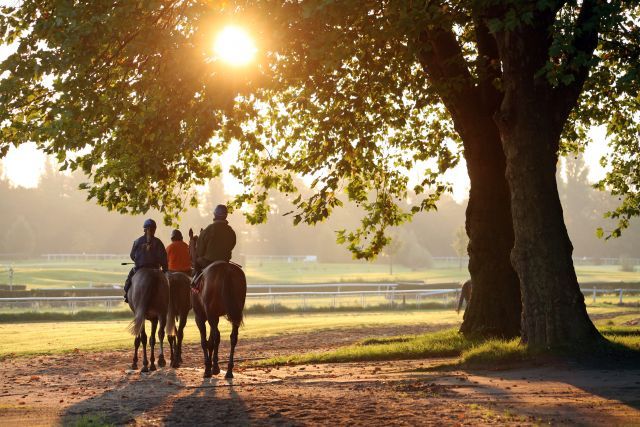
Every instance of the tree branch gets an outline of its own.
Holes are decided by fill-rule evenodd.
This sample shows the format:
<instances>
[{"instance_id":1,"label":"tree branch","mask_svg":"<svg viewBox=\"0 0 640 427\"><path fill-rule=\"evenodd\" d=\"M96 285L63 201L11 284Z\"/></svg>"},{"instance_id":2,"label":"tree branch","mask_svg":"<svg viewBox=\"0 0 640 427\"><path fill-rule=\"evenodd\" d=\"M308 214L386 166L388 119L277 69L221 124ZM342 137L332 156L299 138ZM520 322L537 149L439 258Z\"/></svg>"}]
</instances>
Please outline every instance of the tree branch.
<instances>
[{"instance_id":1,"label":"tree branch","mask_svg":"<svg viewBox=\"0 0 640 427\"><path fill-rule=\"evenodd\" d=\"M490 33L485 21L482 17L475 15L473 19L475 29L476 41L478 52L478 81L480 93L484 107L489 111L493 112L498 109L502 98L502 93L495 85L496 81L502 77L501 65L499 55L497 43L495 39Z\"/></svg>"},{"instance_id":2,"label":"tree branch","mask_svg":"<svg viewBox=\"0 0 640 427\"><path fill-rule=\"evenodd\" d=\"M472 114L471 109L477 104L476 100L478 93L473 83L473 79L463 55L462 50L452 28L439 28L427 29L421 32L419 40L422 45L418 55L421 64L424 70L429 76L434 87L455 120Z\"/></svg>"},{"instance_id":3,"label":"tree branch","mask_svg":"<svg viewBox=\"0 0 640 427\"><path fill-rule=\"evenodd\" d=\"M597 47L602 15L599 9L599 0L584 0L575 25L573 40L569 54L564 64L565 69L569 70L574 79L567 85L561 85L556 88L554 94L556 109L556 120L560 123L564 123L570 112L576 104L590 70L594 51Z\"/></svg>"}]
</instances>

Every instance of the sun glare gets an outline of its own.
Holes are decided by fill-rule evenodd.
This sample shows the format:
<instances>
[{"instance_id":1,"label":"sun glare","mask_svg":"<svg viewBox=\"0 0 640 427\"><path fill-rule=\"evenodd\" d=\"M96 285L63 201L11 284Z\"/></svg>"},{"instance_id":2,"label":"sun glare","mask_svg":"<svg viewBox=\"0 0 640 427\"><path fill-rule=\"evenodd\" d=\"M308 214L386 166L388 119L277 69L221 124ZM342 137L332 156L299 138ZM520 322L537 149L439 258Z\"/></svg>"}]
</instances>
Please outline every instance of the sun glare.
<instances>
[{"instance_id":1,"label":"sun glare","mask_svg":"<svg viewBox=\"0 0 640 427\"><path fill-rule=\"evenodd\" d=\"M250 35L242 28L235 26L227 26L219 33L215 41L214 47L214 51L218 58L234 66L240 66L248 64L255 56L257 49Z\"/></svg>"}]
</instances>

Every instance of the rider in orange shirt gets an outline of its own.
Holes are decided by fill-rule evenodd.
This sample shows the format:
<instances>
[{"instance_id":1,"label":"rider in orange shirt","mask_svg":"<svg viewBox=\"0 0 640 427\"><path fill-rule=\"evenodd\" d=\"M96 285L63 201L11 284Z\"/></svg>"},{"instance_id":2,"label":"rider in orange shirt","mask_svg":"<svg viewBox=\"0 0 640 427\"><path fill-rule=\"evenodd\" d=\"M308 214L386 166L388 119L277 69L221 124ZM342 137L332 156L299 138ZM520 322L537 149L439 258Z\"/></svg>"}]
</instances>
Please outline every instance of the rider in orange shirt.
<instances>
[{"instance_id":1,"label":"rider in orange shirt","mask_svg":"<svg viewBox=\"0 0 640 427\"><path fill-rule=\"evenodd\" d=\"M182 233L176 229L172 231L171 238L172 242L166 249L168 260L168 269L172 272L181 272L191 276L191 260L189 252L189 247L183 240Z\"/></svg>"}]
</instances>

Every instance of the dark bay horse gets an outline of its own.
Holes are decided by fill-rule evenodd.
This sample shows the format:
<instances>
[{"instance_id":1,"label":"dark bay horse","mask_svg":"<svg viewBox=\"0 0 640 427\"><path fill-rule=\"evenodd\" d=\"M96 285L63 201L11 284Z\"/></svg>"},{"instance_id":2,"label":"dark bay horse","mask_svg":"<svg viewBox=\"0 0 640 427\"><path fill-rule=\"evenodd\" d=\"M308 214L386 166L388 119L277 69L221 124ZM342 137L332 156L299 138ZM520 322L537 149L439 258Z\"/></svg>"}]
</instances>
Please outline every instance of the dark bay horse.
<instances>
[{"instance_id":1,"label":"dark bay horse","mask_svg":"<svg viewBox=\"0 0 640 427\"><path fill-rule=\"evenodd\" d=\"M134 319L129 326L129 330L135 337L134 344L135 348L132 369L138 369L138 350L141 342L143 346L143 367L141 372L156 371L154 354L155 344L155 334L159 323L158 335L160 343L160 354L158 358L158 366L162 367L166 364L163 353L163 344L168 307L169 291L168 283L164 274L160 270L143 268L136 272L132 279L132 285L127 294L130 307L134 314ZM150 366L148 367L146 348L147 344L147 337L144 326L145 320L151 320L150 351Z\"/></svg>"},{"instance_id":2,"label":"dark bay horse","mask_svg":"<svg viewBox=\"0 0 640 427\"><path fill-rule=\"evenodd\" d=\"M174 368L179 368L182 359L181 355L182 351L183 331L186 325L188 313L191 309L190 290L191 277L184 273L180 272L171 272L169 275L169 303L166 328L166 332L170 346L170 366ZM178 321L178 326L176 329L176 321Z\"/></svg>"},{"instance_id":3,"label":"dark bay horse","mask_svg":"<svg viewBox=\"0 0 640 427\"><path fill-rule=\"evenodd\" d=\"M204 355L205 370L204 377L208 378L219 373L220 369L218 363L218 350L220 342L220 333L218 329L219 317L224 315L232 325L232 331L230 337L231 347L227 370L225 378L233 378L234 353L238 338L238 331L243 321L243 312L246 296L247 287L245 274L238 265L222 261L208 266L204 271L199 281L199 292L191 292L191 301L200 335L202 348ZM190 241L189 246L193 266L195 266L197 241L198 236L193 235L193 230L189 230ZM207 321L211 327L209 339L206 338L206 325Z\"/></svg>"}]
</instances>

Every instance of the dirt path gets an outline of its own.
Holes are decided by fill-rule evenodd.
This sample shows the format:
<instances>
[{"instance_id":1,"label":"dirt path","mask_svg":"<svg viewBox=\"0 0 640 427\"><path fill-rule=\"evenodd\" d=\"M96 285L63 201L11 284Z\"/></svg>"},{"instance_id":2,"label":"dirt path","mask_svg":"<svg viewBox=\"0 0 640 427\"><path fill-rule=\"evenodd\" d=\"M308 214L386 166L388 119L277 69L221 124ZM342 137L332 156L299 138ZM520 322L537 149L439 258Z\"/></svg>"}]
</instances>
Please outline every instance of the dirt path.
<instances>
[{"instance_id":1,"label":"dirt path","mask_svg":"<svg viewBox=\"0 0 640 427\"><path fill-rule=\"evenodd\" d=\"M0 366L0 424L5 425L72 425L81 420L99 419L114 424L167 425L248 425L443 425L510 424L514 425L559 424L603 425L640 425L640 370L587 370L564 366L476 372L457 371L437 372L426 370L431 365L441 362L433 360L298 366L273 369L245 368L240 363L232 383L220 378L202 380L200 350L190 345L185 352L185 368L176 371L167 368L148 374L127 371L131 352L85 353L4 360ZM328 348L354 341L363 337L418 332L403 328L388 328L336 330L241 341L239 352L240 357L255 357Z\"/></svg>"}]
</instances>

